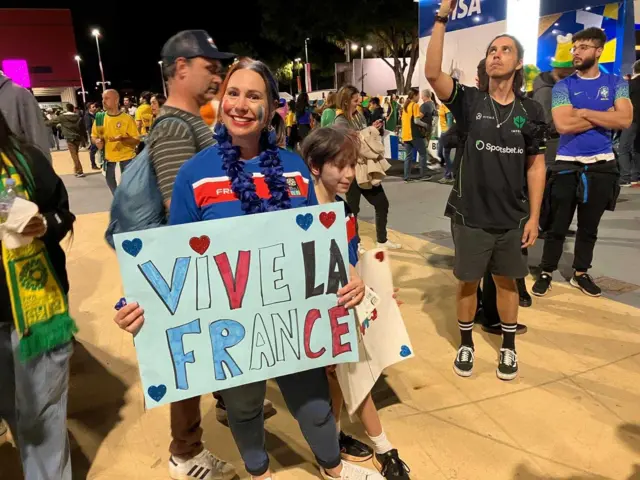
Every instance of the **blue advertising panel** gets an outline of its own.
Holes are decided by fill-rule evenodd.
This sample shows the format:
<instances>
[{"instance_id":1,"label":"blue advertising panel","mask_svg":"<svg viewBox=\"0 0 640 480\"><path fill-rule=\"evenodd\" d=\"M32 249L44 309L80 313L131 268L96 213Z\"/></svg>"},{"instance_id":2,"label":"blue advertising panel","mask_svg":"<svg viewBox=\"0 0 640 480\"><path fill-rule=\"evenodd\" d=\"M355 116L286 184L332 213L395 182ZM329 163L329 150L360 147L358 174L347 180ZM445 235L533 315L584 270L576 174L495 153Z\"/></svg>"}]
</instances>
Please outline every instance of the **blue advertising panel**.
<instances>
[{"instance_id":1,"label":"blue advertising panel","mask_svg":"<svg viewBox=\"0 0 640 480\"><path fill-rule=\"evenodd\" d=\"M506 0L458 0L456 8L450 15L450 21L446 28L448 32L464 29L477 26L506 20L507 6ZM420 15L420 37L430 36L433 28L435 14L438 12L440 0L420 0L419 17Z\"/></svg>"}]
</instances>

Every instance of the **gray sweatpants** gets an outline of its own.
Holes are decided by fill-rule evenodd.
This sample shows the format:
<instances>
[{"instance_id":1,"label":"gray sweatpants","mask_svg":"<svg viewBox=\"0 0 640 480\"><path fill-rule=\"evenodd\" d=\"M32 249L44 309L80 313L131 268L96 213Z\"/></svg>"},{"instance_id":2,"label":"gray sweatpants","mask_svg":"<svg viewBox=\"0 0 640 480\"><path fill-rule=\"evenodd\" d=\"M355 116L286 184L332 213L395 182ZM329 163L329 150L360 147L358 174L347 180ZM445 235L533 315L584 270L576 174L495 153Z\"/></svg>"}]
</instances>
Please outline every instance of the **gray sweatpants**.
<instances>
[{"instance_id":1,"label":"gray sweatpants","mask_svg":"<svg viewBox=\"0 0 640 480\"><path fill-rule=\"evenodd\" d=\"M0 415L8 424L19 448L26 480L72 480L70 452L67 430L67 402L69 371L69 362L74 346L70 343L24 363L18 359L18 336L13 326L7 323L0 323Z\"/></svg>"}]
</instances>

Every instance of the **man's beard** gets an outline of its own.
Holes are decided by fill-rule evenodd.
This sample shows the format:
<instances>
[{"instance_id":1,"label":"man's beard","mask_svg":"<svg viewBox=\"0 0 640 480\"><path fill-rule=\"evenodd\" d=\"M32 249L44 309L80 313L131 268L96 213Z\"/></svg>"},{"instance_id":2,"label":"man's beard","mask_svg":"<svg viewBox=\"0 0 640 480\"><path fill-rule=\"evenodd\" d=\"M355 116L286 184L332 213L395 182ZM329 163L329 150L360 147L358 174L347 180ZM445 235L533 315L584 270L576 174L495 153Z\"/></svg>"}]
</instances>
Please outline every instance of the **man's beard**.
<instances>
[{"instance_id":1,"label":"man's beard","mask_svg":"<svg viewBox=\"0 0 640 480\"><path fill-rule=\"evenodd\" d=\"M593 57L582 60L582 63L578 65L574 61L574 67L579 71L584 71L588 70L594 66L596 62L594 57Z\"/></svg>"}]
</instances>

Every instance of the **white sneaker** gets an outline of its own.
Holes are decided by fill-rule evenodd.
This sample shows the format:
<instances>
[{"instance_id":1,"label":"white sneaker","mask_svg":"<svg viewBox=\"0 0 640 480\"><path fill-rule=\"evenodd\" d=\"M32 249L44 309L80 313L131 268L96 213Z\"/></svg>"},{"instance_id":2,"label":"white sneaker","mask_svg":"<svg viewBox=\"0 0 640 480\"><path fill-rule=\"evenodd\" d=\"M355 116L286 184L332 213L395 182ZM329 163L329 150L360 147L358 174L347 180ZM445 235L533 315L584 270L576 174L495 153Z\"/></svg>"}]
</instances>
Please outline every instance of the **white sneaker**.
<instances>
[{"instance_id":1,"label":"white sneaker","mask_svg":"<svg viewBox=\"0 0 640 480\"><path fill-rule=\"evenodd\" d=\"M358 251L359 255L364 255L366 252L366 250L362 244L360 243L358 246Z\"/></svg>"},{"instance_id":2,"label":"white sneaker","mask_svg":"<svg viewBox=\"0 0 640 480\"><path fill-rule=\"evenodd\" d=\"M171 456L169 460L169 475L174 480L232 480L237 474L233 465L217 458L206 449L197 456L187 461L183 461Z\"/></svg>"},{"instance_id":3,"label":"white sneaker","mask_svg":"<svg viewBox=\"0 0 640 480\"><path fill-rule=\"evenodd\" d=\"M325 472L324 468L321 468L321 474L324 479L330 480L338 478L340 480L385 480L381 474L374 470L361 467L343 461L342 464L343 468L340 477L332 477Z\"/></svg>"},{"instance_id":4,"label":"white sneaker","mask_svg":"<svg viewBox=\"0 0 640 480\"><path fill-rule=\"evenodd\" d=\"M384 249L390 249L392 250L397 249L401 249L403 245L395 243L394 243L389 240L388 240L384 243L377 243L377 248Z\"/></svg>"}]
</instances>

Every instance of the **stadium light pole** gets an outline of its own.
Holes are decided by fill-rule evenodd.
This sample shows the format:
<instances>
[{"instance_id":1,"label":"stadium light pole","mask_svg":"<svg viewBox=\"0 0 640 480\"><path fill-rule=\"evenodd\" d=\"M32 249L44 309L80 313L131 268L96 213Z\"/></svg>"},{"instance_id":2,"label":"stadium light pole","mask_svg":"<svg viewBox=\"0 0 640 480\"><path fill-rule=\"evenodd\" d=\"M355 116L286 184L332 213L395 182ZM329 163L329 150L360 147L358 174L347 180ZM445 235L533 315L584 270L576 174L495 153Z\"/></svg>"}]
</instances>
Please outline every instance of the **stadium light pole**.
<instances>
[{"instance_id":1,"label":"stadium light pole","mask_svg":"<svg viewBox=\"0 0 640 480\"><path fill-rule=\"evenodd\" d=\"M97 29L93 29L91 34L95 37L96 41L97 50L99 63L99 66L101 74L102 85L103 93L106 89L106 85L103 66L101 58L101 55L99 42L99 38L101 35L99 30Z\"/></svg>"},{"instance_id":2,"label":"stadium light pole","mask_svg":"<svg viewBox=\"0 0 640 480\"><path fill-rule=\"evenodd\" d=\"M86 96L82 75L81 68L80 64L81 58L79 55L75 55L74 59L77 63L81 86L83 102L83 106L86 106Z\"/></svg>"}]
</instances>

